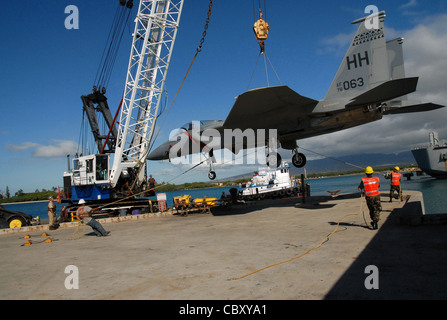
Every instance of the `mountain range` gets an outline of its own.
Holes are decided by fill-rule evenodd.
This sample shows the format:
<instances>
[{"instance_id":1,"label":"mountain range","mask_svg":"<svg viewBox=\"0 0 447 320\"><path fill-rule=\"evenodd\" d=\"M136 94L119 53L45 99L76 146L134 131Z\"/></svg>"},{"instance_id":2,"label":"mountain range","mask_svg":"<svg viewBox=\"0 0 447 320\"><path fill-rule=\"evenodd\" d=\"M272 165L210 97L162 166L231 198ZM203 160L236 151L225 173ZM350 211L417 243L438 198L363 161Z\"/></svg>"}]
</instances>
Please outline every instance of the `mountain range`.
<instances>
[{"instance_id":1,"label":"mountain range","mask_svg":"<svg viewBox=\"0 0 447 320\"><path fill-rule=\"evenodd\" d=\"M382 168L407 165L417 165L411 151L407 151L396 154L384 154L380 153L351 155L334 158L327 158L312 160L308 160L305 168L307 174L318 173L336 172L357 170L371 166L374 168ZM247 172L247 173L219 180L223 181L230 181L240 179L250 178L253 176L253 172ZM300 175L304 173L304 168L296 168L290 162L290 175Z\"/></svg>"},{"instance_id":2,"label":"mountain range","mask_svg":"<svg viewBox=\"0 0 447 320\"><path fill-rule=\"evenodd\" d=\"M410 150L409 151L396 154L383 154L379 153L350 155L337 158L326 158L308 161L305 167L307 173L321 173L358 170L370 166L374 168L381 168L417 164ZM304 169L295 168L292 164L290 172L293 175L304 173Z\"/></svg>"}]
</instances>

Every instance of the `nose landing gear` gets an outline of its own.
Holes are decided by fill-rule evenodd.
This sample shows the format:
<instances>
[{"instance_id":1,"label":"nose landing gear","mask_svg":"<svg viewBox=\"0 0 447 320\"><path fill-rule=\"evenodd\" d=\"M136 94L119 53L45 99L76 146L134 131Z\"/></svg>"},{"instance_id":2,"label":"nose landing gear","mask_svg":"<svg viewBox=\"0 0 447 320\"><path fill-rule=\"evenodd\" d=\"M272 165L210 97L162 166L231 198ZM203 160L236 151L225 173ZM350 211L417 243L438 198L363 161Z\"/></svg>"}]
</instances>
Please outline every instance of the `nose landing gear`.
<instances>
[{"instance_id":1,"label":"nose landing gear","mask_svg":"<svg viewBox=\"0 0 447 320\"><path fill-rule=\"evenodd\" d=\"M208 178L211 180L215 180L217 175L216 174L214 170L214 165L213 165L216 161L214 156L213 154L213 150L211 149L208 154L207 162L209 165L210 169L208 174Z\"/></svg>"}]
</instances>

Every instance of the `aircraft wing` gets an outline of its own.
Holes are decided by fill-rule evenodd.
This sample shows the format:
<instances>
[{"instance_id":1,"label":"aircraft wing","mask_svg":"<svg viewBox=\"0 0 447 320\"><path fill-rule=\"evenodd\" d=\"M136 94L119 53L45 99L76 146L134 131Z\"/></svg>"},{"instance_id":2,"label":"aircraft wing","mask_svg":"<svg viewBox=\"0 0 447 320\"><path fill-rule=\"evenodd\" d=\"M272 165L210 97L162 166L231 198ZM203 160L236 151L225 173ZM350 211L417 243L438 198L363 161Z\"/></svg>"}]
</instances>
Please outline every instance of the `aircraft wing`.
<instances>
[{"instance_id":1,"label":"aircraft wing","mask_svg":"<svg viewBox=\"0 0 447 320\"><path fill-rule=\"evenodd\" d=\"M238 96L234 105L223 125L224 128L233 129L237 128L244 130L249 128L256 129L277 129L280 131L289 127L291 123L296 124L299 118L310 113L318 101L302 96L286 86L277 86L257 89L246 92Z\"/></svg>"}]
</instances>

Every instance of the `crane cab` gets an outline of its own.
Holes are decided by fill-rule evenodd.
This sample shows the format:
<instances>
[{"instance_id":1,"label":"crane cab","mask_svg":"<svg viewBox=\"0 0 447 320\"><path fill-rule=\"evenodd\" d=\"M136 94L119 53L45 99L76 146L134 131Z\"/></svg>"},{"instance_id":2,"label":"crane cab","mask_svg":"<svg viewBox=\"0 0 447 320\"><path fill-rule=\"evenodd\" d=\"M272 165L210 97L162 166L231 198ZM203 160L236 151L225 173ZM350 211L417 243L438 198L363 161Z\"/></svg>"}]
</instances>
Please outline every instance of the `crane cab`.
<instances>
[{"instance_id":1,"label":"crane cab","mask_svg":"<svg viewBox=\"0 0 447 320\"><path fill-rule=\"evenodd\" d=\"M64 188L71 188L71 201L78 201L79 199L90 200L101 200L110 198L109 168L110 156L107 154L98 154L94 155L90 155L78 157L73 159L73 169L68 173L64 173Z\"/></svg>"}]
</instances>

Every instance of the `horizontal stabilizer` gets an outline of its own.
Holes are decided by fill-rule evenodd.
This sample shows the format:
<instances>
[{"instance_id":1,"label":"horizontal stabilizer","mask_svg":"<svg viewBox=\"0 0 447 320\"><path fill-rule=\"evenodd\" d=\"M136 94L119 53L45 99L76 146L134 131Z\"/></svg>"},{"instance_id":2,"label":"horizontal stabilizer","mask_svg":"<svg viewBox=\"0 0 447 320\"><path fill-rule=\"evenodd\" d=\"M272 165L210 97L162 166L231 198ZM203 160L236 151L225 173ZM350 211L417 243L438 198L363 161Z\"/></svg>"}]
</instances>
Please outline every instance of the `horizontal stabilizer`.
<instances>
[{"instance_id":1,"label":"horizontal stabilizer","mask_svg":"<svg viewBox=\"0 0 447 320\"><path fill-rule=\"evenodd\" d=\"M368 105L376 103L380 103L397 98L416 91L418 81L418 77L414 77L410 78L407 78L392 80L386 82L354 98L346 107L355 107Z\"/></svg>"},{"instance_id":2,"label":"horizontal stabilizer","mask_svg":"<svg viewBox=\"0 0 447 320\"><path fill-rule=\"evenodd\" d=\"M438 109L445 107L445 106L440 105L432 103L424 103L420 104L394 108L389 109L384 112L385 115L390 115L399 114L410 113L423 112L430 111Z\"/></svg>"},{"instance_id":3,"label":"horizontal stabilizer","mask_svg":"<svg viewBox=\"0 0 447 320\"><path fill-rule=\"evenodd\" d=\"M223 125L224 128L239 128L243 130L248 128L257 129L262 129L277 128L281 125L290 122L290 119L298 116L307 114L307 106L315 106L318 101L302 96L286 86L277 86L257 89L246 92L238 96L234 105Z\"/></svg>"}]
</instances>

